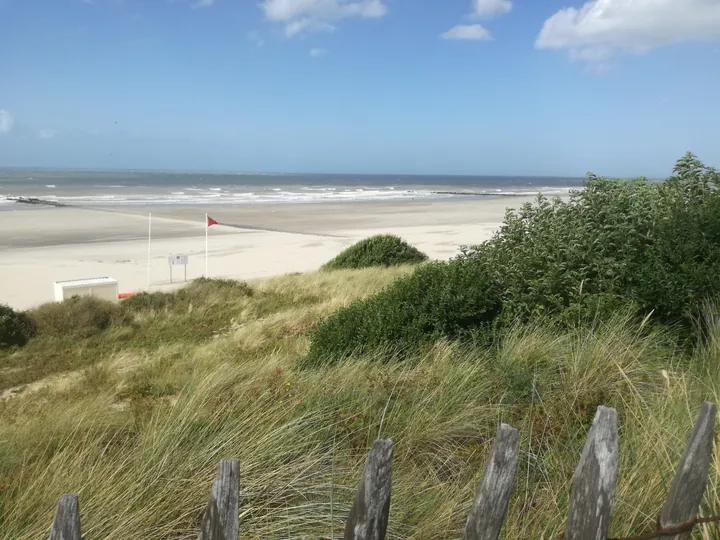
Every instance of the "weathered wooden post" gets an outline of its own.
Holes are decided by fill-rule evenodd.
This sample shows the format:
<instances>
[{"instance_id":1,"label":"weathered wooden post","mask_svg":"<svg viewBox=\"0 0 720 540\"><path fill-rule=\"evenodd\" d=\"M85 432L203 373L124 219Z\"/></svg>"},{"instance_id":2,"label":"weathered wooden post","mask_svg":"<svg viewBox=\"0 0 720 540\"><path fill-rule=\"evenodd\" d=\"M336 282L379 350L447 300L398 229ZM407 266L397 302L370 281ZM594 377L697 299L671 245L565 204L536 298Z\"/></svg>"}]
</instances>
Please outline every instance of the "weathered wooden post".
<instances>
[{"instance_id":1,"label":"weathered wooden post","mask_svg":"<svg viewBox=\"0 0 720 540\"><path fill-rule=\"evenodd\" d=\"M482 476L471 512L466 523L464 535L465 540L497 540L504 520L514 486L518 463L518 433L516 429L506 424L501 424L498 430L492 446L490 455Z\"/></svg>"},{"instance_id":2,"label":"weathered wooden post","mask_svg":"<svg viewBox=\"0 0 720 540\"><path fill-rule=\"evenodd\" d=\"M239 459L220 461L216 477L208 504L204 514L198 540L237 540L239 532Z\"/></svg>"},{"instance_id":3,"label":"weathered wooden post","mask_svg":"<svg viewBox=\"0 0 720 540\"><path fill-rule=\"evenodd\" d=\"M675 476L660 516L659 525L663 528L670 528L695 519L706 487L712 454L716 411L716 407L713 403L705 402L702 407ZM672 536L664 536L673 540L689 540L692 532L688 531Z\"/></svg>"},{"instance_id":4,"label":"weathered wooden post","mask_svg":"<svg viewBox=\"0 0 720 540\"><path fill-rule=\"evenodd\" d=\"M344 532L344 540L384 540L388 523L392 483L392 463L394 448L392 439L375 440L364 470L356 495L355 499L347 520Z\"/></svg>"},{"instance_id":5,"label":"weathered wooden post","mask_svg":"<svg viewBox=\"0 0 720 540\"><path fill-rule=\"evenodd\" d=\"M617 415L615 409L599 406L597 411L578 465L575 472L574 477L565 536L566 540L603 540L607 538L614 504L618 470L618 436Z\"/></svg>"},{"instance_id":6,"label":"weathered wooden post","mask_svg":"<svg viewBox=\"0 0 720 540\"><path fill-rule=\"evenodd\" d=\"M77 494L68 494L61 497L58 502L54 519L49 537L49 540L81 540L81 531L79 507L79 499Z\"/></svg>"}]
</instances>

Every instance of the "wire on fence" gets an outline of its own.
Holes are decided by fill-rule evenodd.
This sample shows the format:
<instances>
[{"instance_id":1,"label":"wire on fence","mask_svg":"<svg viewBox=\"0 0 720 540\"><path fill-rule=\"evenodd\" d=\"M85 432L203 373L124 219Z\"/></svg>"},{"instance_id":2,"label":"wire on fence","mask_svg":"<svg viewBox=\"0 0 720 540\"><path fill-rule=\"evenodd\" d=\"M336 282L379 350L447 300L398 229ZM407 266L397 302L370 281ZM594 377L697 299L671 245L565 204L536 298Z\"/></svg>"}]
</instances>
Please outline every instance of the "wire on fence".
<instances>
[{"instance_id":1,"label":"wire on fence","mask_svg":"<svg viewBox=\"0 0 720 540\"><path fill-rule=\"evenodd\" d=\"M720 522L720 516L712 516L710 517L698 518L681 523L677 525L671 526L665 528L661 527L658 519L658 523L654 532L647 533L640 535L628 537L614 538L610 538L607 540L650 540L670 536L674 536L681 533L691 532L695 525L709 523Z\"/></svg>"}]
</instances>

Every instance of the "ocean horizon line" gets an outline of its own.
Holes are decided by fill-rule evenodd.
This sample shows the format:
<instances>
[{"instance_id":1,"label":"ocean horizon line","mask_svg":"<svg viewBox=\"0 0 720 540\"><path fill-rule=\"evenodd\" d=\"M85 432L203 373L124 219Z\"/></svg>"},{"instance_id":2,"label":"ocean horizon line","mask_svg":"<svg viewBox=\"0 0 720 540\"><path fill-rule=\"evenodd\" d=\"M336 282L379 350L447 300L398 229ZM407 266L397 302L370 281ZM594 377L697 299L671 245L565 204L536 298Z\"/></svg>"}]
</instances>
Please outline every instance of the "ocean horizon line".
<instances>
[{"instance_id":1,"label":"ocean horizon line","mask_svg":"<svg viewBox=\"0 0 720 540\"><path fill-rule=\"evenodd\" d=\"M372 173L350 172L301 172L293 171L289 172L275 171L245 171L213 169L183 169L161 168L140 168L52 167L43 167L24 166L20 167L0 167L0 182L4 172L50 172L73 173L111 173L128 174L139 173L192 175L196 174L211 175L260 176L325 177L390 177L411 178L415 177L444 178L533 179L584 180L585 176L576 176L545 174L526 174L454 173L407 173L382 172Z\"/></svg>"}]
</instances>

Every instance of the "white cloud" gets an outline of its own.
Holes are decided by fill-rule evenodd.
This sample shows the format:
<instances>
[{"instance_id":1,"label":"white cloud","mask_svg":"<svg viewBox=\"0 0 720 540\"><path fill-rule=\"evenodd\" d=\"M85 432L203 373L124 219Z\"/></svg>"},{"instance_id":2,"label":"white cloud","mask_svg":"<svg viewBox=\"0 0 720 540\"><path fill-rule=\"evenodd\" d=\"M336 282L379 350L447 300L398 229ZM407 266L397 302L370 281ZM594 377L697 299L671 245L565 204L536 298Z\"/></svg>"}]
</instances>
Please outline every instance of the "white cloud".
<instances>
[{"instance_id":1,"label":"white cloud","mask_svg":"<svg viewBox=\"0 0 720 540\"><path fill-rule=\"evenodd\" d=\"M720 0L594 0L586 3L580 8L564 8L545 21L535 44L536 49L567 50L572 58L588 61L602 61L619 52L642 54L660 46L685 42L705 42L720 39Z\"/></svg>"},{"instance_id":2,"label":"white cloud","mask_svg":"<svg viewBox=\"0 0 720 540\"><path fill-rule=\"evenodd\" d=\"M513 5L511 0L474 0L473 5L474 12L472 16L479 18L490 18L506 14L512 10Z\"/></svg>"},{"instance_id":3,"label":"white cloud","mask_svg":"<svg viewBox=\"0 0 720 540\"><path fill-rule=\"evenodd\" d=\"M473 25L457 25L441 35L441 38L448 40L492 40L492 34L480 24L475 24Z\"/></svg>"},{"instance_id":4,"label":"white cloud","mask_svg":"<svg viewBox=\"0 0 720 540\"><path fill-rule=\"evenodd\" d=\"M589 47L572 49L569 51L569 55L572 60L577 60L589 62L602 62L608 59L612 56L612 49L606 46L598 46L596 47Z\"/></svg>"},{"instance_id":5,"label":"white cloud","mask_svg":"<svg viewBox=\"0 0 720 540\"><path fill-rule=\"evenodd\" d=\"M215 1L216 0L197 0L193 6L193 7L198 8L209 7L213 5Z\"/></svg>"},{"instance_id":6,"label":"white cloud","mask_svg":"<svg viewBox=\"0 0 720 540\"><path fill-rule=\"evenodd\" d=\"M317 58L325 56L328 54L328 50L323 48L314 48L309 51L309 55L314 58Z\"/></svg>"},{"instance_id":7,"label":"white cloud","mask_svg":"<svg viewBox=\"0 0 720 540\"><path fill-rule=\"evenodd\" d=\"M470 19L488 19L506 14L512 10L513 4L512 0L473 0L472 4L474 12L467 16ZM478 41L482 40L486 41L492 39L492 34L483 26L479 24L459 24L444 32L440 37L447 40L473 40Z\"/></svg>"},{"instance_id":8,"label":"white cloud","mask_svg":"<svg viewBox=\"0 0 720 540\"><path fill-rule=\"evenodd\" d=\"M337 28L329 23L308 18L305 18L290 22L285 25L285 33L289 38L304 32L321 31L333 31Z\"/></svg>"},{"instance_id":9,"label":"white cloud","mask_svg":"<svg viewBox=\"0 0 720 540\"><path fill-rule=\"evenodd\" d=\"M56 130L48 129L42 129L39 133L39 137L42 139L53 139L57 135L57 131Z\"/></svg>"},{"instance_id":10,"label":"white cloud","mask_svg":"<svg viewBox=\"0 0 720 540\"><path fill-rule=\"evenodd\" d=\"M382 0L264 0L259 4L268 20L284 24L286 36L291 37L305 32L318 31L331 31L335 29L335 23L342 19L354 17L367 18L379 18L387 14L387 8Z\"/></svg>"},{"instance_id":11,"label":"white cloud","mask_svg":"<svg viewBox=\"0 0 720 540\"><path fill-rule=\"evenodd\" d=\"M4 109L0 109L0 133L6 133L12 130L14 124L14 120L10 112Z\"/></svg>"},{"instance_id":12,"label":"white cloud","mask_svg":"<svg viewBox=\"0 0 720 540\"><path fill-rule=\"evenodd\" d=\"M264 39L260 33L256 31L252 31L247 34L248 41L249 40L252 42L259 48L263 47L265 43Z\"/></svg>"},{"instance_id":13,"label":"white cloud","mask_svg":"<svg viewBox=\"0 0 720 540\"><path fill-rule=\"evenodd\" d=\"M611 74L615 68L612 64L602 61L595 62L590 62L586 64L584 71L585 73L601 77Z\"/></svg>"}]
</instances>

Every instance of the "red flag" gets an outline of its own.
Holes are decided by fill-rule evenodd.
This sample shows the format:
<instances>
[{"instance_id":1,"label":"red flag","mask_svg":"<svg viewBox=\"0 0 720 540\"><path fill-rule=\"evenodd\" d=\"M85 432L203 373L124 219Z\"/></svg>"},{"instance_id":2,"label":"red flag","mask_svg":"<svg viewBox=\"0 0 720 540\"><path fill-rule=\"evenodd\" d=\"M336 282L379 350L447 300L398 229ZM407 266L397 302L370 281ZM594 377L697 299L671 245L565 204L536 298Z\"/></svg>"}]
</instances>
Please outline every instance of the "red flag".
<instances>
[{"instance_id":1,"label":"red flag","mask_svg":"<svg viewBox=\"0 0 720 540\"><path fill-rule=\"evenodd\" d=\"M213 225L217 225L218 223L217 221L212 218L208 216L207 219L207 227L209 227Z\"/></svg>"}]
</instances>

